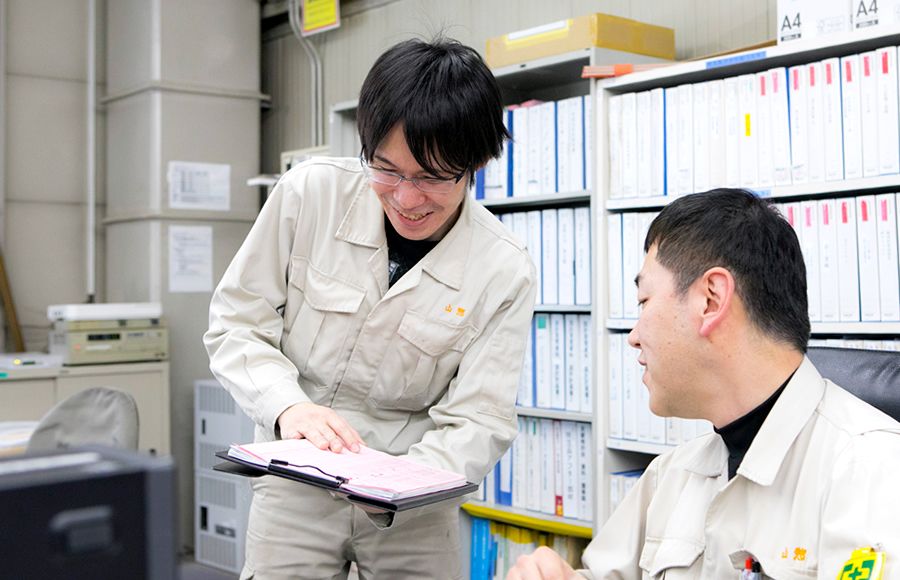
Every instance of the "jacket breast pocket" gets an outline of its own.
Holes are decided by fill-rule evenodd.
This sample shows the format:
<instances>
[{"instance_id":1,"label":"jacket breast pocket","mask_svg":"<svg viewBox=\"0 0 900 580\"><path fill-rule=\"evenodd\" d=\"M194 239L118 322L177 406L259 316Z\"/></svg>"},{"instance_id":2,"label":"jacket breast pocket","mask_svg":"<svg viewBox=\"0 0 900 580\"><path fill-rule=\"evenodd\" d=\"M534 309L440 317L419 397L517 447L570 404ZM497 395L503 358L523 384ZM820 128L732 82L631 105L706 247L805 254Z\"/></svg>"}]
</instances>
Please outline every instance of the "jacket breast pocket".
<instances>
[{"instance_id":1,"label":"jacket breast pocket","mask_svg":"<svg viewBox=\"0 0 900 580\"><path fill-rule=\"evenodd\" d=\"M652 538L646 538L639 560L639 565L642 570L642 578L648 579L669 580L684 578L697 578L697 572L694 568L705 547L692 541L675 538L658 539Z\"/></svg>"},{"instance_id":2,"label":"jacket breast pocket","mask_svg":"<svg viewBox=\"0 0 900 580\"><path fill-rule=\"evenodd\" d=\"M323 273L304 259L295 258L293 262L285 313L297 311L292 320L286 320L283 342L283 351L296 365L302 377L319 389L333 387L335 371L346 347L349 334L356 324L355 318L365 296L365 290L361 288Z\"/></svg>"},{"instance_id":3,"label":"jacket breast pocket","mask_svg":"<svg viewBox=\"0 0 900 580\"><path fill-rule=\"evenodd\" d=\"M456 374L464 352L477 334L477 329L470 325L456 325L426 317L410 310L404 315L397 332L386 349L384 358L379 368L368 397L369 403L381 408L411 411L420 411L426 409L442 396L446 388Z\"/></svg>"}]
</instances>

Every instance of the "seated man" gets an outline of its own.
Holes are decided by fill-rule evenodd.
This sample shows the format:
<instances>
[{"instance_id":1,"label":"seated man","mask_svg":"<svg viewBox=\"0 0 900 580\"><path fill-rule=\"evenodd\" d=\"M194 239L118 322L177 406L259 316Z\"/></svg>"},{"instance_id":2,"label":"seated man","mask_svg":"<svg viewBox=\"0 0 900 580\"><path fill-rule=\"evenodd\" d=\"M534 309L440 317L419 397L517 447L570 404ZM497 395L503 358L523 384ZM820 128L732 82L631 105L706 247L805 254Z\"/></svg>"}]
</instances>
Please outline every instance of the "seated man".
<instances>
[{"instance_id":1,"label":"seated man","mask_svg":"<svg viewBox=\"0 0 900 580\"><path fill-rule=\"evenodd\" d=\"M636 281L641 314L628 340L638 351L652 410L658 416L708 419L716 430L657 457L585 551L582 559L588 570L576 572L546 547L519 559L507 579L622 578L738 578L748 557L760 563L763 578L870 578L869 571L843 567L857 548L874 547L885 559L883 578L900 579L900 431L899 423L820 376L805 354L810 330L804 262L795 232L767 202L741 190L721 189L680 198L664 209L651 225L645 242L646 258Z\"/></svg>"}]
</instances>

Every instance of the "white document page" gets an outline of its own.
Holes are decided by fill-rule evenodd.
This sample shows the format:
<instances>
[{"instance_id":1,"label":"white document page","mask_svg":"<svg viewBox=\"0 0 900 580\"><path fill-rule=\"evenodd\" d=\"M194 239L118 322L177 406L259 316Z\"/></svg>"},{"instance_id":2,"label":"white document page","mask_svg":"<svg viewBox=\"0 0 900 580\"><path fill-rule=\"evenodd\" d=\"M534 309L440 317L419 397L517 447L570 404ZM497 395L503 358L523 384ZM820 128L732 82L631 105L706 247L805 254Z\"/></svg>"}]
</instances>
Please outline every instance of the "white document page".
<instances>
[{"instance_id":1,"label":"white document page","mask_svg":"<svg viewBox=\"0 0 900 580\"><path fill-rule=\"evenodd\" d=\"M211 292L213 288L212 260L213 252L213 228L209 226L192 226L170 225L168 229L169 279L169 292L176 293Z\"/></svg>"},{"instance_id":2,"label":"white document page","mask_svg":"<svg viewBox=\"0 0 900 580\"><path fill-rule=\"evenodd\" d=\"M227 164L221 164L175 161L169 161L167 171L167 177L169 192L169 208L176 209L226 211L230 210L230 186L231 166Z\"/></svg>"}]
</instances>

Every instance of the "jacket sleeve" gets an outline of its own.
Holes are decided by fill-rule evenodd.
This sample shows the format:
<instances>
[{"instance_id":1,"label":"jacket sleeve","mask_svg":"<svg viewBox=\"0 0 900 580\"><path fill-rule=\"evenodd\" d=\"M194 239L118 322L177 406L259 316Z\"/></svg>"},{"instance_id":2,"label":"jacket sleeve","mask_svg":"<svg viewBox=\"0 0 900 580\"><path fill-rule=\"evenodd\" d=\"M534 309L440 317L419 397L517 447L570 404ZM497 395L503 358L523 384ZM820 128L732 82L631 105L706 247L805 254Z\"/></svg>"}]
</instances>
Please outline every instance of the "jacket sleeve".
<instances>
[{"instance_id":1,"label":"jacket sleeve","mask_svg":"<svg viewBox=\"0 0 900 580\"><path fill-rule=\"evenodd\" d=\"M582 560L587 569L577 571L587 578L596 579L639 580L642 576L639 560L644 543L646 532L647 511L656 490L660 465L660 457L654 459L634 486L625 497L585 550Z\"/></svg>"},{"instance_id":2,"label":"jacket sleeve","mask_svg":"<svg viewBox=\"0 0 900 580\"><path fill-rule=\"evenodd\" d=\"M251 419L265 428L270 438L275 438L275 422L283 411L294 404L310 400L298 386L298 369L279 349L283 328L282 312L286 301L287 276L297 223L302 210L303 197L293 190L288 179L282 179L276 186L212 296L209 314L209 328L203 338L210 360L211 371Z\"/></svg>"},{"instance_id":3,"label":"jacket sleeve","mask_svg":"<svg viewBox=\"0 0 900 580\"><path fill-rule=\"evenodd\" d=\"M464 474L469 481L480 482L508 448L518 433L515 405L527 337L533 313L535 292L534 267L530 260L524 258L518 272L507 285L504 299L483 330L467 349L461 360L458 371L440 400L428 412L435 426L408 450L408 456L414 460Z\"/></svg>"}]
</instances>

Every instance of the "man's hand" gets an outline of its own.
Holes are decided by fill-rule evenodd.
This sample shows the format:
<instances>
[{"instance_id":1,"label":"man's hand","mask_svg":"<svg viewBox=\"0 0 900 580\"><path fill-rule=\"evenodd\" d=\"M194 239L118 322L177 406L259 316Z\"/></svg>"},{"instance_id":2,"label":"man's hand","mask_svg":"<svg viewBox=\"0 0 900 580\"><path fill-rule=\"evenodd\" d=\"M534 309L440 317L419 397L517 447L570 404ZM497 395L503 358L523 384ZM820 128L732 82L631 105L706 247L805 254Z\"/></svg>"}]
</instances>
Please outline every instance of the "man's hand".
<instances>
[{"instance_id":1,"label":"man's hand","mask_svg":"<svg viewBox=\"0 0 900 580\"><path fill-rule=\"evenodd\" d=\"M345 447L354 452L359 452L359 447L363 442L359 435L346 421L330 408L310 403L298 403L283 411L276 422L280 429L282 439L299 439L306 438L320 449L328 449L339 454Z\"/></svg>"},{"instance_id":2,"label":"man's hand","mask_svg":"<svg viewBox=\"0 0 900 580\"><path fill-rule=\"evenodd\" d=\"M508 573L506 580L568 580L579 577L571 566L554 551L543 545L530 555L523 555L518 558L515 565Z\"/></svg>"}]
</instances>

